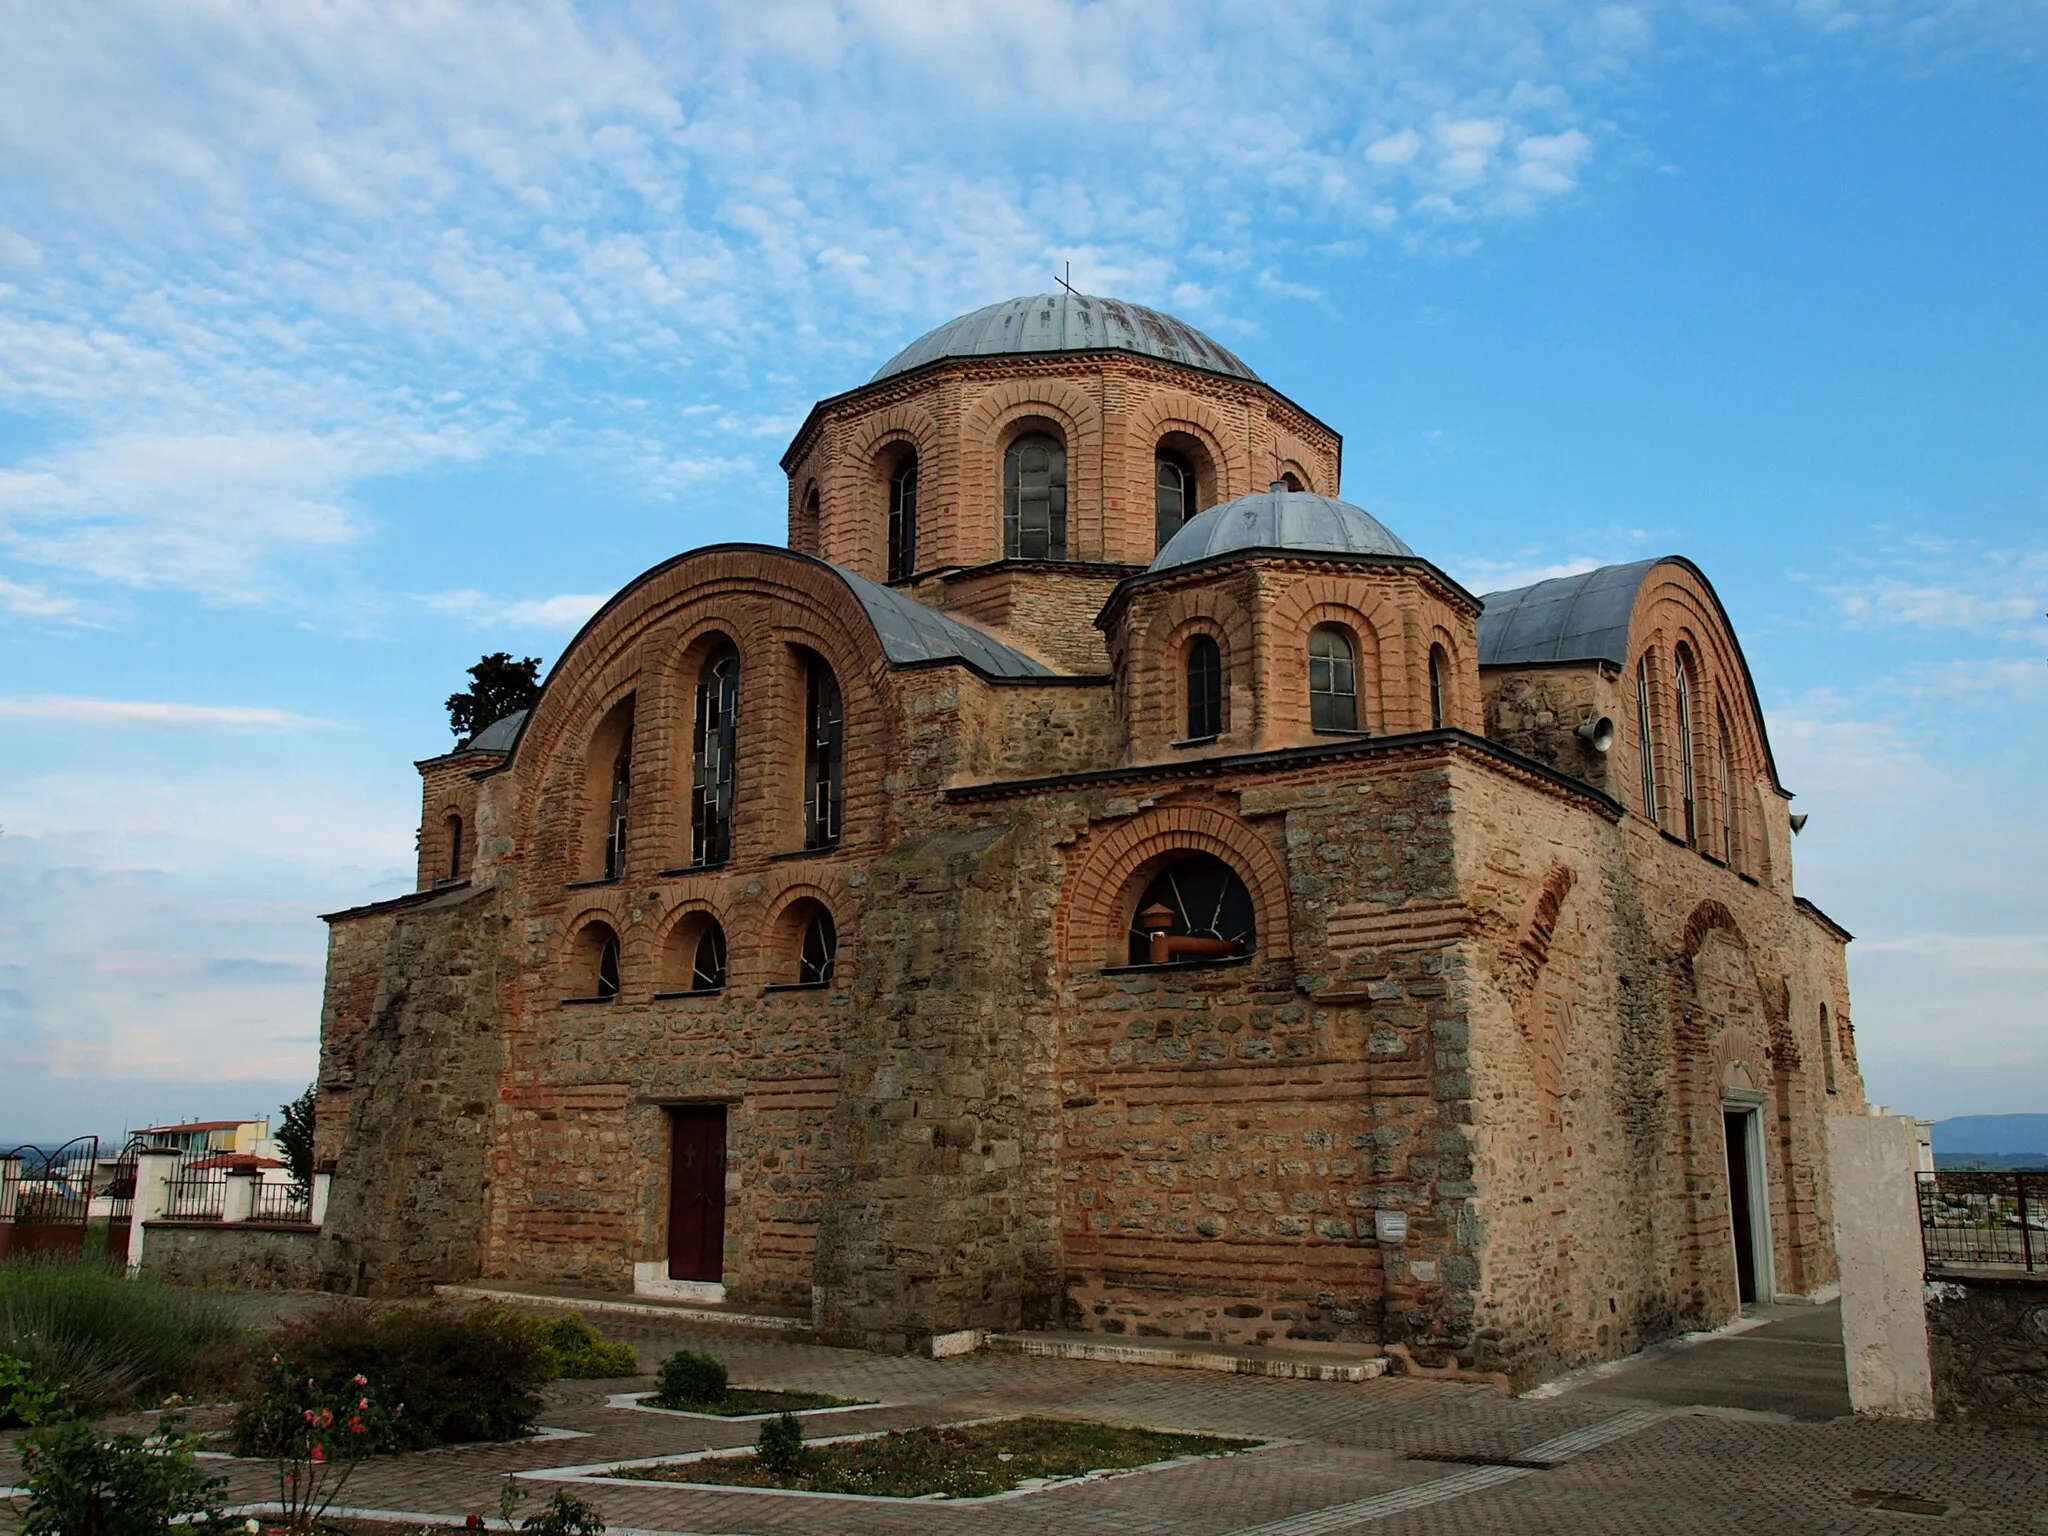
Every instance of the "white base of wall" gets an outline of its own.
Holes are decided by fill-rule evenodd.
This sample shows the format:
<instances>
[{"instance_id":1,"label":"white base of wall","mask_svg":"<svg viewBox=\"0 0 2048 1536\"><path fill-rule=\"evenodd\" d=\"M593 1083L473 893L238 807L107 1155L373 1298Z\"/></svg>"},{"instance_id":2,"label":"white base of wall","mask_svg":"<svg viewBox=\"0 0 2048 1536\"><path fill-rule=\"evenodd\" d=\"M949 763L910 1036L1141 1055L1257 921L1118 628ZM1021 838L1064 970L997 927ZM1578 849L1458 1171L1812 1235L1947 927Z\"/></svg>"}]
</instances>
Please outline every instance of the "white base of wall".
<instances>
[{"instance_id":1,"label":"white base of wall","mask_svg":"<svg viewBox=\"0 0 2048 1536\"><path fill-rule=\"evenodd\" d=\"M639 1295L703 1304L722 1304L726 1299L726 1286L717 1282L683 1281L671 1279L667 1273L667 1260L651 1261L634 1265L634 1292Z\"/></svg>"},{"instance_id":2,"label":"white base of wall","mask_svg":"<svg viewBox=\"0 0 2048 1536\"><path fill-rule=\"evenodd\" d=\"M932 1336L929 1342L929 1353L932 1358L945 1358L971 1354L983 1347L986 1337L984 1330L970 1329Z\"/></svg>"}]
</instances>

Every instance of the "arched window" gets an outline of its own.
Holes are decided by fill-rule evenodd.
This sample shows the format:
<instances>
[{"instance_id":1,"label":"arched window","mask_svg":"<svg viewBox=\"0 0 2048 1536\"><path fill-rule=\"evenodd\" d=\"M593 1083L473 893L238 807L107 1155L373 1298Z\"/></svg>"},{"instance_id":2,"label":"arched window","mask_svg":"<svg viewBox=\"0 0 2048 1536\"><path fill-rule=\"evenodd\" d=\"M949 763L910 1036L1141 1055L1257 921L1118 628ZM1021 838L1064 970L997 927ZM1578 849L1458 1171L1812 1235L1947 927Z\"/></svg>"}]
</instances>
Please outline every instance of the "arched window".
<instances>
[{"instance_id":1,"label":"arched window","mask_svg":"<svg viewBox=\"0 0 2048 1536\"><path fill-rule=\"evenodd\" d=\"M1194 468L1184 456L1163 447L1155 452L1155 548L1161 548L1197 511L1197 477Z\"/></svg>"},{"instance_id":2,"label":"arched window","mask_svg":"<svg viewBox=\"0 0 2048 1536\"><path fill-rule=\"evenodd\" d=\"M1653 720L1647 656L1639 660L1637 672L1638 734L1640 765L1640 783L1643 814L1652 821L1659 820Z\"/></svg>"},{"instance_id":3,"label":"arched window","mask_svg":"<svg viewBox=\"0 0 2048 1536\"><path fill-rule=\"evenodd\" d=\"M606 922L594 921L582 928L576 936L571 960L572 972L568 982L572 1001L615 1001L620 989L620 942L615 930Z\"/></svg>"},{"instance_id":4,"label":"arched window","mask_svg":"<svg viewBox=\"0 0 2048 1536\"><path fill-rule=\"evenodd\" d=\"M726 944L722 926L715 921L707 921L699 937L692 957L691 991L715 991L723 988L726 980L727 962Z\"/></svg>"},{"instance_id":5,"label":"arched window","mask_svg":"<svg viewBox=\"0 0 2048 1536\"><path fill-rule=\"evenodd\" d=\"M1820 1007L1821 1052L1824 1065L1825 1089L1829 1095L1837 1095L1836 1058L1837 1046L1827 1005L1823 1003Z\"/></svg>"},{"instance_id":6,"label":"arched window","mask_svg":"<svg viewBox=\"0 0 2048 1536\"><path fill-rule=\"evenodd\" d=\"M833 980L836 967L836 928L830 913L823 906L813 903L801 929L798 956L798 985L825 985Z\"/></svg>"},{"instance_id":7,"label":"arched window","mask_svg":"<svg viewBox=\"0 0 2048 1536\"><path fill-rule=\"evenodd\" d=\"M1448 666L1447 654L1441 645L1432 645L1428 659L1430 711L1431 729L1442 729L1446 722L1446 677Z\"/></svg>"},{"instance_id":8,"label":"arched window","mask_svg":"<svg viewBox=\"0 0 2048 1536\"><path fill-rule=\"evenodd\" d=\"M1318 626L1309 636L1309 678L1312 728L1317 731L1343 732L1358 730L1358 709L1355 648L1347 631L1336 625Z\"/></svg>"},{"instance_id":9,"label":"arched window","mask_svg":"<svg viewBox=\"0 0 2048 1536\"><path fill-rule=\"evenodd\" d=\"M462 818L454 813L446 818L448 857L445 879L452 882L460 878L462 867L464 830Z\"/></svg>"},{"instance_id":10,"label":"arched window","mask_svg":"<svg viewBox=\"0 0 2048 1536\"><path fill-rule=\"evenodd\" d=\"M1058 439L1041 431L1022 435L1010 444L1004 457L1004 513L1005 555L1011 558L1057 560L1067 559L1067 498L1065 449Z\"/></svg>"},{"instance_id":11,"label":"arched window","mask_svg":"<svg viewBox=\"0 0 2048 1536\"><path fill-rule=\"evenodd\" d=\"M1717 769L1720 787L1722 844L1724 861L1732 868L1739 867L1738 852L1740 844L1738 817L1738 802L1735 793L1731 735L1725 711L1718 716L1717 725L1718 758Z\"/></svg>"},{"instance_id":12,"label":"arched window","mask_svg":"<svg viewBox=\"0 0 2048 1536\"><path fill-rule=\"evenodd\" d=\"M1675 704L1680 783L1683 814L1683 834L1688 845L1698 847L1697 783L1692 703L1692 667L1690 655L1682 647L1675 654Z\"/></svg>"},{"instance_id":13,"label":"arched window","mask_svg":"<svg viewBox=\"0 0 2048 1536\"><path fill-rule=\"evenodd\" d=\"M687 913L671 930L664 945L661 975L666 991L658 995L669 996L720 991L726 983L727 951L725 934L719 922L706 911Z\"/></svg>"},{"instance_id":14,"label":"arched window","mask_svg":"<svg viewBox=\"0 0 2048 1536\"><path fill-rule=\"evenodd\" d=\"M800 501L795 526L792 531L792 547L806 553L818 553L821 540L821 509L819 492L815 484L806 487Z\"/></svg>"},{"instance_id":15,"label":"arched window","mask_svg":"<svg viewBox=\"0 0 2048 1536\"><path fill-rule=\"evenodd\" d=\"M915 573L916 563L918 478L919 468L916 453L910 452L901 457L890 476L887 539L888 546L887 579L892 582L907 580Z\"/></svg>"},{"instance_id":16,"label":"arched window","mask_svg":"<svg viewBox=\"0 0 2048 1536\"><path fill-rule=\"evenodd\" d=\"M604 879L620 879L625 870L631 783L631 760L633 732L629 721L613 763L606 826Z\"/></svg>"},{"instance_id":17,"label":"arched window","mask_svg":"<svg viewBox=\"0 0 2048 1536\"><path fill-rule=\"evenodd\" d=\"M1305 487L1300 477L1292 471L1283 471L1280 477L1280 485L1287 492L1298 493L1304 491Z\"/></svg>"},{"instance_id":18,"label":"arched window","mask_svg":"<svg viewBox=\"0 0 2048 1536\"><path fill-rule=\"evenodd\" d=\"M831 667L813 654L807 665L807 735L805 805L805 847L815 849L835 845L840 838L843 779L843 714L840 690Z\"/></svg>"},{"instance_id":19,"label":"arched window","mask_svg":"<svg viewBox=\"0 0 2048 1536\"><path fill-rule=\"evenodd\" d=\"M1194 741L1214 738L1222 733L1222 665L1220 648L1214 637L1197 634L1189 644L1185 666L1187 707L1185 738Z\"/></svg>"},{"instance_id":20,"label":"arched window","mask_svg":"<svg viewBox=\"0 0 2048 1536\"><path fill-rule=\"evenodd\" d=\"M740 657L736 648L727 643L712 653L702 668L697 689L693 751L692 819L692 865L720 865L730 858Z\"/></svg>"},{"instance_id":21,"label":"arched window","mask_svg":"<svg viewBox=\"0 0 2048 1536\"><path fill-rule=\"evenodd\" d=\"M1128 964L1163 964L1250 954L1256 945L1254 906L1247 888L1236 872L1220 858L1206 853L1190 853L1168 864L1149 881L1136 902L1129 931Z\"/></svg>"}]
</instances>

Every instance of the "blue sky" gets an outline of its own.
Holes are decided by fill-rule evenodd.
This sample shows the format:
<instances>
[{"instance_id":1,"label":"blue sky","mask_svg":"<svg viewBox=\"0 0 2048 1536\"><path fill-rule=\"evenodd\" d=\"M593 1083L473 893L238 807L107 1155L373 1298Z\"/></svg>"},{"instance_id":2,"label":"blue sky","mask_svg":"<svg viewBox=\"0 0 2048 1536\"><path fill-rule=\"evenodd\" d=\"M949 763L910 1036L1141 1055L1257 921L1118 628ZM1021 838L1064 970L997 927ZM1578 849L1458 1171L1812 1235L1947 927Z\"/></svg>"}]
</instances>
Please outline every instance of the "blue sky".
<instances>
[{"instance_id":1,"label":"blue sky","mask_svg":"<svg viewBox=\"0 0 2048 1536\"><path fill-rule=\"evenodd\" d=\"M1478 591L1646 552L1692 555L1722 591L1758 675L1783 776L1812 820L1797 849L1799 887L1851 929L1855 1021L1872 1096L1924 1115L2048 1110L2048 838L2039 811L2048 737L2048 214L2047 9L2037 3L1498 4L778 3L606 8L513 4L0 4L0 821L0 1134L39 1137L188 1112L264 1111L312 1074L325 931L313 914L409 888L419 758L449 744L440 703L482 649L554 656L585 614L640 569L698 542L782 536L780 452L812 399L850 387L923 328L1072 268L1078 287L1164 306L1211 332L1346 437L1344 491Z\"/></svg>"}]
</instances>

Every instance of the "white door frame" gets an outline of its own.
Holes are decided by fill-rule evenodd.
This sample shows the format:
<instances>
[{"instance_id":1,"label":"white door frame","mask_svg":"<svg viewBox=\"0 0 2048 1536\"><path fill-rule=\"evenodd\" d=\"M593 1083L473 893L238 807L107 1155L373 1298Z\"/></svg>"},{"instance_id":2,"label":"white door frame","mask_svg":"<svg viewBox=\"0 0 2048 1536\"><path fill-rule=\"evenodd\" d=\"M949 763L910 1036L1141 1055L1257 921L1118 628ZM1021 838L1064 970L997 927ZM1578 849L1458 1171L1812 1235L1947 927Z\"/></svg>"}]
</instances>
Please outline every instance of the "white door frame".
<instances>
[{"instance_id":1,"label":"white door frame","mask_svg":"<svg viewBox=\"0 0 2048 1536\"><path fill-rule=\"evenodd\" d=\"M1767 1099L1762 1091L1724 1088L1722 1099L1725 1156L1726 1116L1738 1116L1742 1127L1742 1152L1747 1171L1749 1218L1753 1269L1752 1286L1758 1304L1770 1304L1776 1301L1775 1272L1771 1225L1770 1194L1763 1143L1763 1109ZM1739 1263L1739 1249L1734 1240L1732 1198L1729 1212L1731 1249Z\"/></svg>"}]
</instances>

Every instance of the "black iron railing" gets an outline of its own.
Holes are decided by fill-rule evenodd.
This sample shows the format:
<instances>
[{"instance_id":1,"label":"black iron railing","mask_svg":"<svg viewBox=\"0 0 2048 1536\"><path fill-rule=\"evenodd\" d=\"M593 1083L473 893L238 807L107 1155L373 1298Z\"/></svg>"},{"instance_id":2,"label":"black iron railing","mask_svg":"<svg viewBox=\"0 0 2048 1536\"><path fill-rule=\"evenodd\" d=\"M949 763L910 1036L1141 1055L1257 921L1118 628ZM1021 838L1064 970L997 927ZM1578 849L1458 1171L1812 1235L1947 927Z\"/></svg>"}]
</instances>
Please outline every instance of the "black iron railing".
<instances>
[{"instance_id":1,"label":"black iron railing","mask_svg":"<svg viewBox=\"0 0 2048 1536\"><path fill-rule=\"evenodd\" d=\"M198 1168L187 1165L180 1167L167 1182L162 1220L216 1222L224 1218L228 1171L227 1167Z\"/></svg>"},{"instance_id":2,"label":"black iron railing","mask_svg":"<svg viewBox=\"0 0 2048 1536\"><path fill-rule=\"evenodd\" d=\"M2029 1273L2048 1271L2048 1173L2028 1173L1944 1170L1917 1174L1923 1248L1928 1276L1963 1270L2004 1270Z\"/></svg>"},{"instance_id":3,"label":"black iron railing","mask_svg":"<svg viewBox=\"0 0 2048 1536\"><path fill-rule=\"evenodd\" d=\"M305 1224L310 1223L310 1192L302 1190L290 1182L263 1180L255 1185L250 1220L262 1222Z\"/></svg>"}]
</instances>

